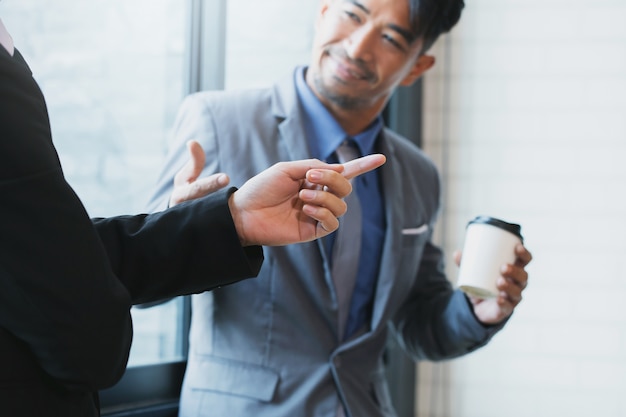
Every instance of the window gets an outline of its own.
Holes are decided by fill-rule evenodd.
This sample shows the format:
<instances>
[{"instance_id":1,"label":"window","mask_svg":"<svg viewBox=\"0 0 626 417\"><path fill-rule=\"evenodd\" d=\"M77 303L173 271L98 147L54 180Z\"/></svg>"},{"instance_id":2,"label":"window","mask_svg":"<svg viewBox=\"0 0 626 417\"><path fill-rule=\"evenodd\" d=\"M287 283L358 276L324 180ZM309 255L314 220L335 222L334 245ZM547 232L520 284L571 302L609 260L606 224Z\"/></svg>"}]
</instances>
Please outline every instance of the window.
<instances>
[{"instance_id":1,"label":"window","mask_svg":"<svg viewBox=\"0 0 626 417\"><path fill-rule=\"evenodd\" d=\"M163 160L168 138L179 103L186 92L186 2L175 0L151 1L93 0L86 2L62 0L44 7L37 1L6 0L0 3L0 13L18 48L28 62L46 98L50 115L53 137L68 181L76 191L92 217L108 216L142 212ZM183 303L182 298L148 310L133 310L135 336L129 366L181 359L185 353L181 330Z\"/></svg>"}]
</instances>

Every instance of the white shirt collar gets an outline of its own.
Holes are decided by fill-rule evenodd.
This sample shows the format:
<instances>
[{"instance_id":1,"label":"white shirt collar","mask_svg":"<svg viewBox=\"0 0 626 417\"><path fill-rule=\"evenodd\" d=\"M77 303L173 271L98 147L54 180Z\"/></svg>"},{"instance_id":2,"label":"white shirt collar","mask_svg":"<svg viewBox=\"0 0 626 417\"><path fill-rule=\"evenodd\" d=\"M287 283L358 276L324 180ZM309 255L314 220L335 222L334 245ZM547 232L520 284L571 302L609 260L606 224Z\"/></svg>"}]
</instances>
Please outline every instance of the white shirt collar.
<instances>
[{"instance_id":1,"label":"white shirt collar","mask_svg":"<svg viewBox=\"0 0 626 417\"><path fill-rule=\"evenodd\" d=\"M14 44L12 39L10 35L4 25L1 19L0 20L0 45L2 45L8 52L12 57L14 54Z\"/></svg>"}]
</instances>

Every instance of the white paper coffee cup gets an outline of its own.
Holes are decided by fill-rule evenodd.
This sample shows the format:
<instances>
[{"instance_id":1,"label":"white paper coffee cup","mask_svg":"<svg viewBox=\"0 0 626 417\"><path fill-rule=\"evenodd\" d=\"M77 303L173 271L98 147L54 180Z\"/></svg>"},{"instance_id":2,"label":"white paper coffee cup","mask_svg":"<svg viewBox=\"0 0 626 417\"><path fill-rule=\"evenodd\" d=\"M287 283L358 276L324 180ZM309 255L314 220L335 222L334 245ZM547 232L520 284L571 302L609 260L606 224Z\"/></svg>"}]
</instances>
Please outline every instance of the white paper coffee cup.
<instances>
[{"instance_id":1,"label":"white paper coffee cup","mask_svg":"<svg viewBox=\"0 0 626 417\"><path fill-rule=\"evenodd\" d=\"M479 216L468 223L466 232L457 284L460 289L469 295L481 298L493 298L497 296L498 292L496 285L498 279L501 275L500 269L503 264L513 264L516 259L514 249L516 245L523 242L520 226L487 216Z\"/></svg>"}]
</instances>

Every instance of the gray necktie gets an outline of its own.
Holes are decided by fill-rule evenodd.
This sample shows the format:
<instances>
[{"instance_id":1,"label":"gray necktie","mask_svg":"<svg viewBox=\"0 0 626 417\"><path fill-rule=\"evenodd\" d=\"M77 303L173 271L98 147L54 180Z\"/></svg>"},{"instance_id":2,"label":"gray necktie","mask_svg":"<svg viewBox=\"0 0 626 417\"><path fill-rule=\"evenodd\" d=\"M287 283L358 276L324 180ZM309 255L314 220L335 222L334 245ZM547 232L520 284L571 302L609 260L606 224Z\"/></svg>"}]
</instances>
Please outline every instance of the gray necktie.
<instances>
[{"instance_id":1,"label":"gray necktie","mask_svg":"<svg viewBox=\"0 0 626 417\"><path fill-rule=\"evenodd\" d=\"M332 253L332 263L331 272L337 296L339 319L339 340L343 340L353 292L357 276L361 243L362 219L361 207L355 187L355 182L351 180L353 191L345 200L348 206L348 212L341 218ZM335 150L340 163L344 163L360 156L358 148L353 140L346 140Z\"/></svg>"}]
</instances>

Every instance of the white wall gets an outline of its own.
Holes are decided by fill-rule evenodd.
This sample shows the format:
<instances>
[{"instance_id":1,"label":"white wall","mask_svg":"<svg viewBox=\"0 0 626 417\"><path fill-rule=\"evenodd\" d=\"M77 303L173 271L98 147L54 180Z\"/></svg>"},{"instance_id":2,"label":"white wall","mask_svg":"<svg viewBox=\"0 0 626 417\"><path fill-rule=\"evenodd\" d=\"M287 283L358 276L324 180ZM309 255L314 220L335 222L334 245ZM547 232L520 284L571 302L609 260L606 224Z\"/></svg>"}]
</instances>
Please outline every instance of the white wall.
<instances>
[{"instance_id":1,"label":"white wall","mask_svg":"<svg viewBox=\"0 0 626 417\"><path fill-rule=\"evenodd\" d=\"M626 293L626 275L622 266L626 247L626 199L624 192L626 167L626 3L622 0L566 1L559 0L469 0L460 24L431 51L439 59L436 68L425 77L425 147L442 169L445 190L444 211L438 237L449 253L461 247L465 223L477 214L486 214L521 223L526 242L535 257L529 268L530 280L524 300L505 329L485 348L462 359L434 365L419 364L418 417L626 416L626 312L622 306ZM453 277L457 270L450 260L449 273Z\"/></svg>"}]
</instances>

